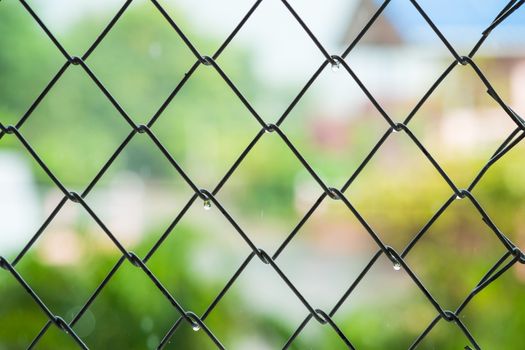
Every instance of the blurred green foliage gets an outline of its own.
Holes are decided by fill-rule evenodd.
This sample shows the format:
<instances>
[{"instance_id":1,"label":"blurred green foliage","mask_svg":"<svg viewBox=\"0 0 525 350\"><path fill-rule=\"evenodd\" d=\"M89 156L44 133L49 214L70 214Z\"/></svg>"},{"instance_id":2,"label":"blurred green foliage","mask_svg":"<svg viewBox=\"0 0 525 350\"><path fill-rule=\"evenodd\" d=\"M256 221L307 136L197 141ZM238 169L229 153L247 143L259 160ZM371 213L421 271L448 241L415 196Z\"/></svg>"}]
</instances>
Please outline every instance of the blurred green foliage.
<instances>
[{"instance_id":1,"label":"blurred green foliage","mask_svg":"<svg viewBox=\"0 0 525 350\"><path fill-rule=\"evenodd\" d=\"M80 67L70 67L22 128L22 133L50 167L68 187L85 187L130 131L130 127ZM87 64L136 123L147 123L196 60L153 6L145 5L130 9L117 24L115 28L87 60ZM212 68L200 66L194 75L161 115L152 129L168 150L197 183L206 188L213 186L261 128ZM443 215L407 260L439 301L453 309L502 253L497 242L471 206L464 199ZM425 160L417 160L402 146L408 166L385 177L384 162L373 163L349 190L349 195L375 229L400 250L452 193ZM179 315L142 273L126 262L75 328L91 348L153 349ZM18 4L3 2L0 14L0 119L6 124L16 122L65 60ZM295 206L295 185L308 176L287 149L278 141L266 139L257 145L225 188L227 200L235 201L242 216L257 217L264 208L265 220L280 220L295 224L293 216L303 214ZM359 349L405 349L436 313L416 288L408 288L400 297L358 304L352 303L334 319ZM504 277L485 290L465 311L465 322L486 349L519 349L525 323L524 272L513 267ZM40 287L36 291L54 311L69 320L118 259L118 254L96 249L73 267L58 267L44 263L32 250L20 265L25 279ZM225 282L225 278L203 279L187 268L194 262L192 254L205 240L196 227L189 225L179 228L176 242L159 251L147 266L169 286L177 299L199 307L209 304ZM474 192L503 231L518 240L524 224L519 214L524 212L525 185L520 176L525 170L522 148L513 151L487 174ZM208 325L228 346L250 329L276 347L281 346L297 325L267 314L256 313L248 302L233 291L210 318ZM48 320L10 275L0 273L0 349L22 349ZM139 173L146 162L152 171L149 178L170 180L178 176L152 143L133 143L119 156L118 168ZM234 46L228 59L218 61L234 82L249 88L243 92L251 101L261 93L255 86L248 53ZM440 324L421 345L425 349L459 349L468 342L454 326ZM344 344L326 327L320 331L300 335L294 349L342 349ZM202 332L195 333L185 323L175 335L171 347L178 349L205 349L214 347ZM68 32L64 40L66 48L76 47L78 42L88 43L103 21L88 17ZM464 182L469 178L465 170L481 168L488 154L476 155L460 162L439 159ZM39 349L63 349L76 348L69 338L52 326L40 345ZM183 20L181 26L203 52L211 52L218 47L217 39L198 37ZM355 149L362 155L369 149L370 135L376 131L364 126L355 133ZM328 160L327 152L318 152L313 146L305 151L317 166ZM0 150L13 149L26 153L14 138L3 137ZM324 170L330 179L340 179L335 157ZM52 184L35 163L35 176L43 189ZM304 125L289 133L294 140L307 143ZM150 249L162 228L141 242L138 250ZM343 160L355 167L361 158L352 154ZM79 228L85 245L96 244ZM323 328L313 322L311 328ZM391 286L383 285L386 294Z\"/></svg>"}]
</instances>

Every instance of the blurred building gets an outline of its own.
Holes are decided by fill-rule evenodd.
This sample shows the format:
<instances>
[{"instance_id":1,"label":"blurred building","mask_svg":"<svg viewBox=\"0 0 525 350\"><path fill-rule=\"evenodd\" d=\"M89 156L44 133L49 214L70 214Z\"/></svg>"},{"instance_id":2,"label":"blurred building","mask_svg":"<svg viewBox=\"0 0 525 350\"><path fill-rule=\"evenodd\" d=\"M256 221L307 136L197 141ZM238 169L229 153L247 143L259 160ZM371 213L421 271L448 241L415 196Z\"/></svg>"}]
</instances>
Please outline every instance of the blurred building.
<instances>
[{"instance_id":1,"label":"blurred building","mask_svg":"<svg viewBox=\"0 0 525 350\"><path fill-rule=\"evenodd\" d=\"M396 122L402 122L439 77L455 59L451 53L409 1L392 1L385 9L345 59L348 64L387 113ZM485 162L516 126L494 99L486 93L487 88L471 67L457 65L416 113L409 125L411 129L457 184L472 180L480 160ZM351 199L366 218L382 233L395 232L398 236L418 230L428 215L422 207L432 207L431 201L419 201L412 192L417 184L420 191L430 198L447 195L437 190L438 176L415 146L409 152L403 143L412 144L408 137L391 136L351 187ZM330 165L341 169L342 176L349 176L389 126L365 95L349 77L342 67L334 74L328 71L324 77L327 83L318 99L316 107L310 110L309 139L322 159L318 168ZM525 12L517 11L494 30L476 54L474 60L506 104L520 115L525 115L525 16ZM460 55L467 55L481 37L482 33L507 2L501 1L482 2L468 1L420 1L422 7ZM364 26L384 2L379 0L359 0L349 12L341 41L342 51L357 37ZM328 221L337 224L345 234L359 231L359 226L352 227L344 217L338 215ZM372 186L379 191L375 180L382 179L381 195L374 197L359 190L364 186ZM408 212L421 221L413 226L397 220ZM342 246L348 246L356 252L364 251L363 247L355 244L343 245L335 243L330 247L335 251ZM426 174L437 176L433 178L421 177L423 167ZM469 220L469 214L459 214L464 222ZM521 222L516 224L516 230L523 231ZM330 105L333 96L339 101ZM328 232L337 232L333 226ZM352 239L362 236L355 234Z\"/></svg>"},{"instance_id":2,"label":"blurred building","mask_svg":"<svg viewBox=\"0 0 525 350\"><path fill-rule=\"evenodd\" d=\"M0 184L2 184L2 194L0 197L0 232L5 233L0 235L0 255L17 254L21 248L32 236L39 222L40 213L37 205L38 201L37 189L34 182L30 164L25 158L14 152L2 150L0 152Z\"/></svg>"},{"instance_id":3,"label":"blurred building","mask_svg":"<svg viewBox=\"0 0 525 350\"><path fill-rule=\"evenodd\" d=\"M439 76L454 59L452 55L411 3L407 2L391 2L366 33L348 57L347 61L375 97L394 120L402 121ZM424 118L421 136L428 142L437 144L443 152L448 152L452 155L459 151L470 152L481 144L500 142L515 126L495 101L485 93L486 88L470 67L456 67L425 104L416 118ZM496 28L475 56L475 60L503 100L519 114L525 112L525 102L522 98L525 92L525 22L522 14L516 11L506 22ZM447 0L443 2L432 1L421 4L423 8L460 55L467 55L484 30L506 3L499 1L483 4L472 1L457 2ZM379 8L383 1L375 0L360 0L348 15L348 24L342 41L347 45L357 36L365 24ZM350 111L344 113L350 121L347 126L348 130L355 128L356 124L369 122L372 113L376 113L365 98L349 106ZM332 139L324 134L332 127L335 136L341 134L341 122L323 112L327 124L322 127L324 137L315 139L319 142ZM329 140L331 148L334 142Z\"/></svg>"}]
</instances>

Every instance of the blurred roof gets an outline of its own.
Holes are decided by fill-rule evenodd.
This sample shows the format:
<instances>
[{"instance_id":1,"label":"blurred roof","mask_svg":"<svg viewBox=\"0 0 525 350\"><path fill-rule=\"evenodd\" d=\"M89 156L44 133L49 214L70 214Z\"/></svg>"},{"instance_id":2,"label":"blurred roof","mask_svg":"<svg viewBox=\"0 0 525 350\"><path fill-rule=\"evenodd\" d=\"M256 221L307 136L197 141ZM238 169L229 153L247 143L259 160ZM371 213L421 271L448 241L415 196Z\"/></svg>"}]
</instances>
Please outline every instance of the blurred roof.
<instances>
[{"instance_id":1,"label":"blurred roof","mask_svg":"<svg viewBox=\"0 0 525 350\"><path fill-rule=\"evenodd\" d=\"M457 48L470 48L480 37L481 33L508 2L507 0L492 0L488 1L470 0L418 0L419 4L449 41ZM382 15L376 21L361 41L370 45L434 44L440 40L417 11L410 1L392 1L387 6ZM507 52L514 50L522 51L525 43L525 8L519 8L492 32L491 37L487 42L488 46L498 50L503 49ZM361 0L351 15L345 39L353 39L365 24L377 10L383 2L382 0Z\"/></svg>"}]
</instances>

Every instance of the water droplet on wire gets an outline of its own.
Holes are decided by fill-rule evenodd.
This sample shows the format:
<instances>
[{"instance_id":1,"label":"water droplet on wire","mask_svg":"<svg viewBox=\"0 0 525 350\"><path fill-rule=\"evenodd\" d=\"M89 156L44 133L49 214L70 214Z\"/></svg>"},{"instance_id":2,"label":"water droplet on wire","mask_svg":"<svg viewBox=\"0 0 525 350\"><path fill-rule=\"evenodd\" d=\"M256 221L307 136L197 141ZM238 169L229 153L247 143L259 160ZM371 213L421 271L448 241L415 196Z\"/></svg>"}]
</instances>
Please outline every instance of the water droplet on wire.
<instances>
[{"instance_id":1,"label":"water droplet on wire","mask_svg":"<svg viewBox=\"0 0 525 350\"><path fill-rule=\"evenodd\" d=\"M338 61L334 61L331 65L331 69L334 73L335 72L339 71L340 67L340 62Z\"/></svg>"},{"instance_id":2,"label":"water droplet on wire","mask_svg":"<svg viewBox=\"0 0 525 350\"><path fill-rule=\"evenodd\" d=\"M205 199L203 206L205 211L206 210L210 210L211 208L211 202L208 198L206 201Z\"/></svg>"},{"instance_id":3,"label":"water droplet on wire","mask_svg":"<svg viewBox=\"0 0 525 350\"><path fill-rule=\"evenodd\" d=\"M393 268L395 271L399 271L401 268L401 264L399 262L395 262L393 266Z\"/></svg>"},{"instance_id":4,"label":"water droplet on wire","mask_svg":"<svg viewBox=\"0 0 525 350\"><path fill-rule=\"evenodd\" d=\"M192 327L193 331L194 331L196 332L200 330L200 326L196 323L195 324L194 323Z\"/></svg>"}]
</instances>

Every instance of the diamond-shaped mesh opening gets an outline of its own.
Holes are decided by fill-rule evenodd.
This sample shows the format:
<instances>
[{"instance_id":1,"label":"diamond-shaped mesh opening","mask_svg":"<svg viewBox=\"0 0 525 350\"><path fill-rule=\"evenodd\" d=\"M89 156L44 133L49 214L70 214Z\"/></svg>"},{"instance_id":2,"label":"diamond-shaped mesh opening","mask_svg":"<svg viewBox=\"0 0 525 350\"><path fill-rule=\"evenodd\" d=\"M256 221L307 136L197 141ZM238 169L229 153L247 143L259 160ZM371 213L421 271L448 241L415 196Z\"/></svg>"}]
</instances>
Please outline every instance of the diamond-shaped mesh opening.
<instances>
[{"instance_id":1,"label":"diamond-shaped mesh opening","mask_svg":"<svg viewBox=\"0 0 525 350\"><path fill-rule=\"evenodd\" d=\"M194 193L189 186L148 136L144 134L136 134L129 142L101 178L90 194L88 200L95 212L119 240L140 255L144 253L150 248L146 243L166 230L176 216L182 209Z\"/></svg>"},{"instance_id":2,"label":"diamond-shaped mesh opening","mask_svg":"<svg viewBox=\"0 0 525 350\"><path fill-rule=\"evenodd\" d=\"M377 250L377 246L363 227L342 201L333 201L327 198L319 205L305 224L300 227L293 239L283 250L279 257L279 265L287 271L288 276L294 280L294 284L302 291L305 297L318 307L324 310L330 310L347 289L349 284L361 273L362 267ZM327 324L322 326L330 328Z\"/></svg>"},{"instance_id":3,"label":"diamond-shaped mesh opening","mask_svg":"<svg viewBox=\"0 0 525 350\"><path fill-rule=\"evenodd\" d=\"M457 185L462 188L467 188L473 180L477 173L517 126L494 99L486 93L487 88L470 67L457 67L450 73L419 110L413 121L410 125L415 129L415 134ZM507 93L499 95L504 98ZM479 65L483 69L482 60Z\"/></svg>"},{"instance_id":4,"label":"diamond-shaped mesh opening","mask_svg":"<svg viewBox=\"0 0 525 350\"><path fill-rule=\"evenodd\" d=\"M316 171L323 175L329 185L335 187L340 187L346 182L388 127L387 123L384 118L355 82L350 74L342 67L335 71L327 66L288 115L282 125L282 129Z\"/></svg>"},{"instance_id":5,"label":"diamond-shaped mesh opening","mask_svg":"<svg viewBox=\"0 0 525 350\"><path fill-rule=\"evenodd\" d=\"M390 346L394 348L408 348L416 336L421 333L424 326L434 318L435 310L403 269L396 271L393 267L391 261L381 255L367 272L365 277L356 285L349 296L334 316L334 320L353 343L356 348L363 348L380 349ZM381 333L383 337L366 337L367 330ZM354 279L348 279L347 288L353 285ZM362 263L360 269L364 269L370 258Z\"/></svg>"},{"instance_id":6,"label":"diamond-shaped mesh opening","mask_svg":"<svg viewBox=\"0 0 525 350\"><path fill-rule=\"evenodd\" d=\"M240 349L247 347L258 348L281 348L294 330L296 325L300 323L307 311L290 289L268 265L265 265L255 257L246 268L231 289L207 318L207 323L216 330L216 334L224 341L225 348ZM234 328L227 325L236 324Z\"/></svg>"},{"instance_id":7,"label":"diamond-shaped mesh opening","mask_svg":"<svg viewBox=\"0 0 525 350\"><path fill-rule=\"evenodd\" d=\"M136 123L146 123L152 117L196 60L192 53L179 36L152 3L148 1L134 1L89 58L88 63L98 77Z\"/></svg>"},{"instance_id":8,"label":"diamond-shaped mesh opening","mask_svg":"<svg viewBox=\"0 0 525 350\"><path fill-rule=\"evenodd\" d=\"M408 136L403 132L391 134L364 169L350 186L348 192L349 199L377 233L386 242L396 249L403 249L409 241L442 205L453 192L446 182ZM371 186L375 189L373 193L368 190ZM407 215L414 219L406 220Z\"/></svg>"},{"instance_id":9,"label":"diamond-shaped mesh opening","mask_svg":"<svg viewBox=\"0 0 525 350\"><path fill-rule=\"evenodd\" d=\"M260 129L260 125L212 67L200 66L177 96L172 101L153 128L159 139L167 149L199 187L212 190L252 140ZM203 94L195 95L195 91L203 91ZM196 123L201 126L197 129L192 126Z\"/></svg>"},{"instance_id":10,"label":"diamond-shaped mesh opening","mask_svg":"<svg viewBox=\"0 0 525 350\"><path fill-rule=\"evenodd\" d=\"M64 185L79 189L88 185L130 131L130 127L97 87L79 66L70 66L53 88L35 110L25 124L21 132L38 155L54 174ZM78 111L77 105L84 105L85 109ZM53 124L54 128L49 128L48 124ZM97 138L91 137L96 132Z\"/></svg>"},{"instance_id":11,"label":"diamond-shaped mesh opening","mask_svg":"<svg viewBox=\"0 0 525 350\"><path fill-rule=\"evenodd\" d=\"M112 260L118 256L118 250L97 225L76 203L66 202L29 251L16 266L19 272L38 294L48 307L59 315L65 317L72 308L82 304L90 296L90 292L96 288L102 275L111 268ZM70 296L66 299L54 290L48 288L50 282L64 293ZM96 248L98 253L94 253L91 248Z\"/></svg>"},{"instance_id":12,"label":"diamond-shaped mesh opening","mask_svg":"<svg viewBox=\"0 0 525 350\"><path fill-rule=\"evenodd\" d=\"M377 19L365 33L362 38L350 52L346 60L348 64L356 73L393 120L402 122L414 107L454 58L410 1L392 1L386 6ZM379 8L379 5L365 5L369 1L364 1L355 13L360 22L368 21ZM362 30L362 26L350 25L348 43L352 42Z\"/></svg>"},{"instance_id":13,"label":"diamond-shaped mesh opening","mask_svg":"<svg viewBox=\"0 0 525 350\"><path fill-rule=\"evenodd\" d=\"M169 233L161 245L154 253L148 263L151 270L176 299L184 300L187 307L197 313L203 313L230 278L250 253L249 247L235 231L231 225L220 213L217 208L213 207L209 210L205 210L201 201L196 200L182 218ZM148 248L154 247L154 243L161 237L153 237L149 241Z\"/></svg>"},{"instance_id":14,"label":"diamond-shaped mesh opening","mask_svg":"<svg viewBox=\"0 0 525 350\"><path fill-rule=\"evenodd\" d=\"M163 333L170 323L171 319L179 316L176 310L155 286L151 280L140 270L125 261L86 312L75 327L75 331L80 330L84 318L94 320L94 329L84 337L88 346L92 348L105 347L131 348L135 346L139 346L146 349L155 348L159 343ZM146 298L156 299L154 303L146 305L137 301ZM137 306L132 309L128 307L129 302ZM106 273L112 268L110 267L103 272ZM113 259L113 265L117 259ZM99 336L100 332L104 335Z\"/></svg>"},{"instance_id":15,"label":"diamond-shaped mesh opening","mask_svg":"<svg viewBox=\"0 0 525 350\"><path fill-rule=\"evenodd\" d=\"M228 75L233 75L240 67L249 67L253 79L240 78L232 79L239 89L248 99L263 118L269 122L274 122L281 116L285 109L304 85L323 62L325 58L283 3L276 1L263 1L247 22L236 35L235 42L245 44L250 51L240 59L236 51L228 49L221 56L218 61ZM262 27L267 29L263 31L258 29Z\"/></svg>"},{"instance_id":16,"label":"diamond-shaped mesh opening","mask_svg":"<svg viewBox=\"0 0 525 350\"><path fill-rule=\"evenodd\" d=\"M429 290L440 304L447 309L455 309L459 304L477 284L483 276L505 252L505 248L495 235L480 218L480 214L467 199L453 202L424 234L407 256L407 260ZM461 269L456 268L461 265Z\"/></svg>"},{"instance_id":17,"label":"diamond-shaped mesh opening","mask_svg":"<svg viewBox=\"0 0 525 350\"><path fill-rule=\"evenodd\" d=\"M276 249L322 192L320 188L276 133L265 133L242 162L217 196L224 204L232 215L262 249L267 249L270 253Z\"/></svg>"}]
</instances>

